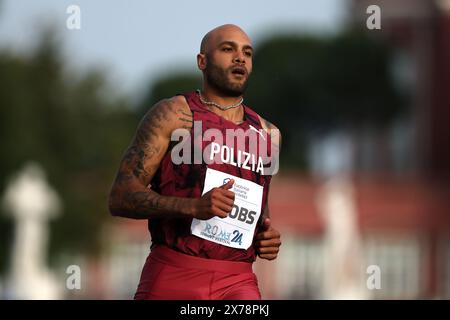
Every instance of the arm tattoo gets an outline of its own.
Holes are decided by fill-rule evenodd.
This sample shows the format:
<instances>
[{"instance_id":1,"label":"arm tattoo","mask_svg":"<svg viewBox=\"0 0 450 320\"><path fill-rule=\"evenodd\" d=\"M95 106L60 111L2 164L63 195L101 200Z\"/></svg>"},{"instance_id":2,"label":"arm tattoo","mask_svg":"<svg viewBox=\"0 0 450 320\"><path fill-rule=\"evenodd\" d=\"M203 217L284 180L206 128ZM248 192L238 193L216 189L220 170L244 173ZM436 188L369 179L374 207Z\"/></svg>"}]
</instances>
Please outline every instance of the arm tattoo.
<instances>
[{"instance_id":1,"label":"arm tattoo","mask_svg":"<svg viewBox=\"0 0 450 320\"><path fill-rule=\"evenodd\" d=\"M169 121L170 117L169 113L174 111L173 110L172 104L168 103L169 104L151 109L144 117L141 122L135 136L134 142L128 150L124 158L125 163L127 168L132 168L134 176L146 185L150 182L150 179L156 170L156 168L146 168L145 163L150 160L161 152L161 147L156 144L156 141L158 137L158 131L163 128L162 121Z\"/></svg>"},{"instance_id":2,"label":"arm tattoo","mask_svg":"<svg viewBox=\"0 0 450 320\"><path fill-rule=\"evenodd\" d=\"M180 212L186 200L182 198L162 196L155 192L149 189L145 191L140 191L127 193L126 197L126 201L128 204L126 211L128 217L140 219L139 218L148 219L151 213L153 217L166 215L170 213Z\"/></svg>"},{"instance_id":3,"label":"arm tattoo","mask_svg":"<svg viewBox=\"0 0 450 320\"><path fill-rule=\"evenodd\" d=\"M110 203L118 202L118 206L110 205L117 214L132 218L147 218L169 213L179 213L186 204L184 198L162 196L148 187L153 176L159 166L158 161L152 159L161 155L165 150L161 143L161 135L167 128L167 124L177 118L178 124L175 126L191 129L193 120L192 115L179 108L175 110L174 102L169 100L162 105L158 105L150 110L141 121L135 135L133 142L124 155L121 166L116 178L113 189L114 191L110 197Z\"/></svg>"},{"instance_id":4,"label":"arm tattoo","mask_svg":"<svg viewBox=\"0 0 450 320\"><path fill-rule=\"evenodd\" d=\"M193 126L193 115L188 113L181 109L178 109L177 111L178 117L179 115L178 121L179 119L182 123L182 128L187 129L191 129Z\"/></svg>"}]
</instances>

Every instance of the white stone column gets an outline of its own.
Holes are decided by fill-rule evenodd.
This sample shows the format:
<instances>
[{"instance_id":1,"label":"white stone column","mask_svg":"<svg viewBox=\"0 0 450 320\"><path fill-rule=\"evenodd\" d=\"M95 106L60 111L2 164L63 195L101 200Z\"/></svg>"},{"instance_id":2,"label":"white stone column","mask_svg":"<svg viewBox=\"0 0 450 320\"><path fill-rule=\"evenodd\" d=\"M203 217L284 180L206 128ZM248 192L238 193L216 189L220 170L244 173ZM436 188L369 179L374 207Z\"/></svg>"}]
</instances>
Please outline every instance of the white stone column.
<instances>
[{"instance_id":1,"label":"white stone column","mask_svg":"<svg viewBox=\"0 0 450 320\"><path fill-rule=\"evenodd\" d=\"M12 252L10 276L8 280L8 291L13 299L59 299L62 287L57 282L54 276L46 266L49 233L48 226L48 220L56 216L60 210L60 201L56 193L47 183L44 171L36 163L29 163L8 185L3 201L5 207L15 220L15 231Z\"/></svg>"}]
</instances>

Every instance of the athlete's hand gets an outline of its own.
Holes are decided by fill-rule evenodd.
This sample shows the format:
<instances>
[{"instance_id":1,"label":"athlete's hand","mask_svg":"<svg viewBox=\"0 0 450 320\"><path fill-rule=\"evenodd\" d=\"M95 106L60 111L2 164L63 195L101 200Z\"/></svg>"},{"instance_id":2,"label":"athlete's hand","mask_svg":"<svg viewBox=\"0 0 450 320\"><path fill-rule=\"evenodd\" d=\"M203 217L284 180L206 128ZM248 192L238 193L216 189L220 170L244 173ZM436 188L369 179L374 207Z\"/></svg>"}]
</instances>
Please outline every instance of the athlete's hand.
<instances>
[{"instance_id":1,"label":"athlete's hand","mask_svg":"<svg viewBox=\"0 0 450 320\"><path fill-rule=\"evenodd\" d=\"M233 207L235 196L234 192L229 190L234 185L234 180L232 179L225 184L219 187L215 187L198 199L193 199L193 204L191 212L192 216L198 219L205 220L209 219L215 216L222 218L226 218L231 211Z\"/></svg>"},{"instance_id":2,"label":"athlete's hand","mask_svg":"<svg viewBox=\"0 0 450 320\"><path fill-rule=\"evenodd\" d=\"M263 259L272 260L276 259L279 251L279 247L281 246L281 236L279 232L271 226L270 218L266 218L263 226L261 231L256 235L255 240L255 245L258 256Z\"/></svg>"}]
</instances>

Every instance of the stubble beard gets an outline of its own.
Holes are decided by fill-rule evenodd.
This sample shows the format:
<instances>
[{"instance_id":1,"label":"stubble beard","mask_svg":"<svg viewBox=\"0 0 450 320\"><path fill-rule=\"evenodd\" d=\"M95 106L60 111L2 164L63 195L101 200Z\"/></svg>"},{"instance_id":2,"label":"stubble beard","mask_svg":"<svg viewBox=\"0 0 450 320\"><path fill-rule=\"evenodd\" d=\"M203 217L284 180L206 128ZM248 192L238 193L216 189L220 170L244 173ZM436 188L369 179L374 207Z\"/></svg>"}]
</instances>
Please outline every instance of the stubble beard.
<instances>
[{"instance_id":1,"label":"stubble beard","mask_svg":"<svg viewBox=\"0 0 450 320\"><path fill-rule=\"evenodd\" d=\"M209 85L219 92L227 96L236 97L242 96L247 88L249 75L243 82L237 83L238 82L232 83L229 78L230 69L224 69L216 65L213 61L209 60L207 67L205 70L205 75Z\"/></svg>"}]
</instances>

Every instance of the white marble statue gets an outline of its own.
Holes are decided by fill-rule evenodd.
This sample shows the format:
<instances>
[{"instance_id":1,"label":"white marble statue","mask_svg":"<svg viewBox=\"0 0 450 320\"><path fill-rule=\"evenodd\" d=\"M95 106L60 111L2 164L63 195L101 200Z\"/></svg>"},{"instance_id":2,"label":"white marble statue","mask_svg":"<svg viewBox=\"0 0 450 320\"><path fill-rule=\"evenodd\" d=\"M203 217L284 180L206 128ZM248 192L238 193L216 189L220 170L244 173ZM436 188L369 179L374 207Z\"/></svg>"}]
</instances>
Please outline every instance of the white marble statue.
<instances>
[{"instance_id":1,"label":"white marble statue","mask_svg":"<svg viewBox=\"0 0 450 320\"><path fill-rule=\"evenodd\" d=\"M61 204L56 192L48 185L44 172L38 164L30 163L8 184L3 200L3 204L8 212L12 215L15 221L15 231L12 251L10 275L8 281L9 298L16 299L59 299L62 286L59 286L54 276L46 266L48 245L47 245L49 233L48 226L48 220L55 217L60 211Z\"/></svg>"}]
</instances>

